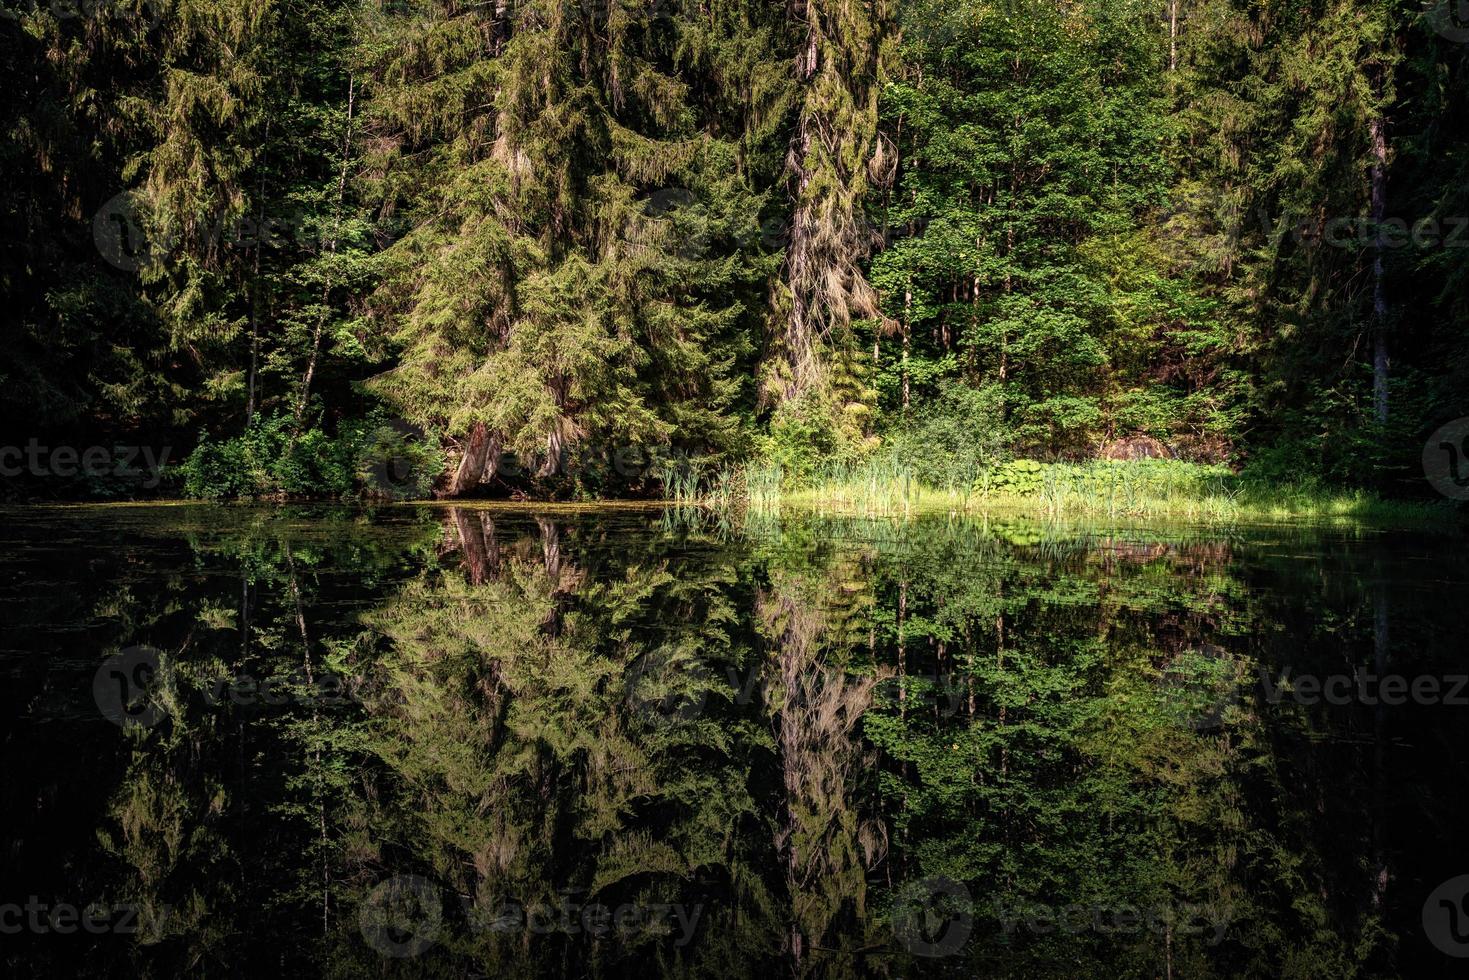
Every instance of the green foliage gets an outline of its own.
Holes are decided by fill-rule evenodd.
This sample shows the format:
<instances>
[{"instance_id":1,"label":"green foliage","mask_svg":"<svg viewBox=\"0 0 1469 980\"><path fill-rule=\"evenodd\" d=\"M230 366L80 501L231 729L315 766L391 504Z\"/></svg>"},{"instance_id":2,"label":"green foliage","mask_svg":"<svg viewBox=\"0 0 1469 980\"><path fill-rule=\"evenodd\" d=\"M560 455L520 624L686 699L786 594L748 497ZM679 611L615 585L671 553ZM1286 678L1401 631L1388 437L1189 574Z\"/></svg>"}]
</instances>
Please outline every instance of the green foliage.
<instances>
[{"instance_id":1,"label":"green foliage","mask_svg":"<svg viewBox=\"0 0 1469 980\"><path fill-rule=\"evenodd\" d=\"M975 388L951 381L941 384L938 397L921 405L888 432L889 452L920 481L931 487L946 488L968 485L980 471L1008 453L1009 435L1002 416L1003 393L998 386Z\"/></svg>"},{"instance_id":2,"label":"green foliage","mask_svg":"<svg viewBox=\"0 0 1469 980\"><path fill-rule=\"evenodd\" d=\"M782 407L771 419L768 435L761 441L759 455L760 462L779 471L790 485L802 485L811 481L818 472L853 461L861 456L863 447L852 443L846 430L839 424L829 406L813 394Z\"/></svg>"},{"instance_id":3,"label":"green foliage","mask_svg":"<svg viewBox=\"0 0 1469 980\"><path fill-rule=\"evenodd\" d=\"M342 442L382 405L439 442L441 473L415 475L407 494L692 495L715 469L749 463L808 485L822 469L874 466L950 492L1010 457L1081 464L1115 441L1146 434L1191 463L1248 465L1258 479L1422 495L1420 452L1429 432L1469 411L1467 155L1453 135L1469 124L1469 56L1416 11L1385 0L1179 0L1166 10L1134 0L766 4L749 0L465 5L444 0L375 4L346 0L130 2L19 7L0 41L6 139L0 153L0 284L7 357L0 369L0 444L145 442L188 449L196 432L217 434L198 453L189 492L354 494L372 481ZM558 472L554 460L626 448L696 459L693 470L599 478ZM512 478L495 465L501 453L529 466ZM106 492L77 481L53 495Z\"/></svg>"},{"instance_id":4,"label":"green foliage","mask_svg":"<svg viewBox=\"0 0 1469 980\"><path fill-rule=\"evenodd\" d=\"M203 437L179 470L184 492L191 497L223 499L268 496L303 497L344 497L357 495L397 499L426 497L444 464L439 448L377 416L343 423L333 436L313 426L298 434L293 419L279 414L257 419L244 434L216 441Z\"/></svg>"},{"instance_id":5,"label":"green foliage","mask_svg":"<svg viewBox=\"0 0 1469 980\"><path fill-rule=\"evenodd\" d=\"M1003 962L1023 977L1199 977L1430 976L1443 957L1419 936L1423 889L1382 883L1382 868L1429 883L1443 875L1444 841L1424 827L1456 827L1462 784L1457 766L1411 764L1416 747L1374 730L1382 705L1260 696L1258 676L1338 674L1386 656L1384 620L1414 652L1390 662L1443 675L1461 656L1459 611L1434 585L1464 573L1461 542L1442 536L1392 577L1381 574L1405 538L1287 528L1210 530L931 515L891 521L798 515L726 526L619 508L394 507L365 520L357 507L39 508L17 525L10 565L47 571L15 578L12 644L36 657L76 630L105 622L114 637L88 659L17 677L35 755L72 767L78 807L17 816L48 860L10 859L47 892L84 878L111 900L169 913L117 951L133 975L173 974L212 957L258 972L349 977L383 972L382 936L365 927L385 881L418 874L443 904L432 943L411 960L420 975L562 976L574 958L587 978L787 976L794 944L820 955L812 976L856 977L877 948L895 976L926 975L898 913L934 911L910 886L945 876L975 920L943 969L967 978ZM98 722L88 686L102 657L141 643L163 651L141 694L168 709L164 718L87 741ZM605 935L553 926L562 902L613 907L676 902L701 914L693 936L632 923ZM1213 928L1086 928L1092 908L1139 916L1201 907ZM1452 712L1421 712L1411 728L1451 753L1464 722ZM13 770L16 795L43 799L54 765ZM44 963L84 974L92 949L65 942ZM544 909L539 926L498 919L510 902ZM1069 933L1053 920L1062 906L1080 907ZM1361 846L1376 827L1384 848Z\"/></svg>"},{"instance_id":6,"label":"green foliage","mask_svg":"<svg viewBox=\"0 0 1469 980\"><path fill-rule=\"evenodd\" d=\"M1018 459L1003 464L985 472L974 480L974 488L983 492L991 491L1025 496L1038 493L1046 483L1045 477L1046 467L1040 462L1029 459Z\"/></svg>"},{"instance_id":7,"label":"green foliage","mask_svg":"<svg viewBox=\"0 0 1469 980\"><path fill-rule=\"evenodd\" d=\"M1142 320L1128 329L1153 331L1166 327L1165 310L1144 311L1118 284L1120 258L1101 247L1151 197L1163 192L1170 174L1155 150L1169 126L1158 77L1156 28L1149 13L1131 3L1095 2L1071 8L1024 2L981 8L918 2L903 7L906 73L884 93L884 113L903 159L895 195L883 204L892 242L873 262L873 280L884 292L887 314L901 323L903 344L881 343L882 400L889 409L911 398L923 405L958 383L996 392L1008 448L1024 453L1084 456L1099 433L1115 424L1106 411L1106 399L1129 381L1113 335L1124 319Z\"/></svg>"},{"instance_id":8,"label":"green foliage","mask_svg":"<svg viewBox=\"0 0 1469 980\"><path fill-rule=\"evenodd\" d=\"M1177 460L1106 460L1083 464L1051 464L1029 459L1012 460L987 471L975 480L974 489L1002 494L1033 495L1046 491L1099 498L1202 498L1228 491L1233 482L1233 474L1225 467L1200 465Z\"/></svg>"}]
</instances>

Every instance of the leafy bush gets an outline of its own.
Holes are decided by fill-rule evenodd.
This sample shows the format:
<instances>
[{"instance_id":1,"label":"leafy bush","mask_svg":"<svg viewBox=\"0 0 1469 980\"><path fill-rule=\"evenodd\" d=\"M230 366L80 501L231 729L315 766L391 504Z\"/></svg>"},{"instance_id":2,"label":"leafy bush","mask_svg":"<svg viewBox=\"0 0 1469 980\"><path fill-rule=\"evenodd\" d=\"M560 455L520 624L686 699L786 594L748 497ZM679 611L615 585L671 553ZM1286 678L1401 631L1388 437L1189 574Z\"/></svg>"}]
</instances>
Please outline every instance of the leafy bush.
<instances>
[{"instance_id":1,"label":"leafy bush","mask_svg":"<svg viewBox=\"0 0 1469 980\"><path fill-rule=\"evenodd\" d=\"M760 448L761 462L780 471L784 482L793 486L808 484L817 473L833 466L850 463L861 455L864 447L854 444L842 428L832 407L814 398L807 398L777 411L771 421L768 435Z\"/></svg>"},{"instance_id":2,"label":"leafy bush","mask_svg":"<svg viewBox=\"0 0 1469 980\"><path fill-rule=\"evenodd\" d=\"M1029 459L1012 460L986 471L975 480L974 486L976 490L1019 495L1031 495L1039 492L1045 484L1045 464Z\"/></svg>"},{"instance_id":3,"label":"leafy bush","mask_svg":"<svg viewBox=\"0 0 1469 980\"><path fill-rule=\"evenodd\" d=\"M180 468L186 496L220 499L282 495L296 497L346 497L355 495L401 499L426 496L443 465L442 453L404 423L391 421L381 414L343 424L335 437L314 426L293 436L293 419L281 414L256 419L245 433L218 442L204 436Z\"/></svg>"},{"instance_id":4,"label":"leafy bush","mask_svg":"<svg viewBox=\"0 0 1469 980\"><path fill-rule=\"evenodd\" d=\"M1226 467L1201 465L1177 460L1156 459L1138 460L1100 460L1082 464L1046 463L1022 458L984 470L974 482L972 487L979 492L1027 496L1045 492L1071 494L1105 500L1124 498L1166 499L1172 497L1200 497L1231 492L1237 480Z\"/></svg>"},{"instance_id":5,"label":"leafy bush","mask_svg":"<svg viewBox=\"0 0 1469 980\"><path fill-rule=\"evenodd\" d=\"M906 425L891 433L890 438L897 461L925 485L944 488L961 487L972 483L982 468L1003 457L1006 439L1001 404L1001 392L997 385L976 389L957 382L948 382L943 385L937 398L913 413Z\"/></svg>"},{"instance_id":6,"label":"leafy bush","mask_svg":"<svg viewBox=\"0 0 1469 980\"><path fill-rule=\"evenodd\" d=\"M394 499L423 499L431 494L434 481L445 470L446 458L434 439L427 438L406 422L374 416L365 423L357 434L354 471L359 492L364 496Z\"/></svg>"}]
</instances>

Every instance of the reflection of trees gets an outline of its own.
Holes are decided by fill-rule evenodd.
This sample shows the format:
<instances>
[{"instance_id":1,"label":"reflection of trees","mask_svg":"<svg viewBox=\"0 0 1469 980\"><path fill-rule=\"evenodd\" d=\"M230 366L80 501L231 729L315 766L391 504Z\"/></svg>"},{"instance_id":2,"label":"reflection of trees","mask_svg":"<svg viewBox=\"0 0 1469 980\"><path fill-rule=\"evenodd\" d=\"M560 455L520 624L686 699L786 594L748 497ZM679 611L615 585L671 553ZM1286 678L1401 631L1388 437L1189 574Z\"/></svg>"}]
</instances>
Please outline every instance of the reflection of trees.
<instances>
[{"instance_id":1,"label":"reflection of trees","mask_svg":"<svg viewBox=\"0 0 1469 980\"><path fill-rule=\"evenodd\" d=\"M871 599L862 559L845 556L792 569L772 566L769 587L756 597L756 618L774 657L768 697L784 791L784 812L775 839L791 907L785 949L799 975L853 975L872 942L873 925L867 902L867 874L887 853L886 828L874 813L864 816L859 783L874 759L859 737L858 727L873 698L880 676L870 671L855 672L850 657Z\"/></svg>"},{"instance_id":2,"label":"reflection of trees","mask_svg":"<svg viewBox=\"0 0 1469 980\"><path fill-rule=\"evenodd\" d=\"M569 547L562 527L548 520L509 526L482 513L456 508L449 516L462 570L430 571L411 582L367 621L383 639L384 693L368 705L376 721L372 751L388 768L362 809L363 827L386 847L367 846L358 863L386 865L384 873L420 872L463 899L465 918L432 956L468 957L485 971L515 975L554 972L569 963L669 961L688 956L738 963L741 944L732 914L688 949L674 949L656 932L623 936L619 945L595 947L584 934L492 928L506 907L558 906L568 897L578 905L708 904L721 891L749 901L758 921L764 888L740 837L753 817L745 764L731 757L750 748L731 743L724 728L708 717L665 717L629 693L629 671L667 662L648 656L659 650L682 651L715 669L683 672L680 677L707 685L695 702L717 712L728 707L729 694L716 684L736 654L729 568L720 560L701 570L690 562L675 576L657 555L620 551L615 570L594 581Z\"/></svg>"},{"instance_id":3,"label":"reflection of trees","mask_svg":"<svg viewBox=\"0 0 1469 980\"><path fill-rule=\"evenodd\" d=\"M1321 844L1261 831L1275 820L1245 788L1260 781L1252 700L1236 692L1253 677L1240 640L1254 614L1242 583L1230 573L1228 549L1212 543L1048 539L1036 545L1012 533L963 535L944 527L926 542L916 526L904 546L881 554L876 575L883 622L878 658L901 666L900 686L868 715L867 733L884 750L888 805L894 809L895 873L904 881L940 875L966 882L976 902L977 926L966 953L974 963L999 962L1030 975L1111 975L1226 976L1257 955L1276 963L1295 958L1263 952L1280 930L1305 929L1320 913L1320 899L1305 895L1266 907L1249 901L1262 875L1293 862L1292 850ZM997 914L1070 904L1088 908L1178 909L1195 904L1229 919L1230 939L1216 948L1170 929L1122 934L1020 931L1005 937ZM1186 665L1220 686L1185 687L1186 694L1237 696L1214 724L1201 725L1181 711L1174 689L1159 678ZM1318 931L1318 952L1342 962L1347 940ZM1197 649L1216 651L1212 660L1187 653ZM930 677L954 674L936 687Z\"/></svg>"},{"instance_id":4,"label":"reflection of trees","mask_svg":"<svg viewBox=\"0 0 1469 980\"><path fill-rule=\"evenodd\" d=\"M1326 843L1301 839L1308 816L1283 820L1258 793L1281 778L1259 759L1258 718L1247 692L1206 726L1182 717L1171 679L1194 670L1211 683L1249 680L1241 639L1258 615L1221 542L1032 539L1021 532L909 526L897 537L831 547L830 541L862 539L867 527L787 527L754 543L754 570L765 586L748 586L740 544L667 558L652 540L622 539L590 561L587 550L608 542L583 523L499 523L473 511L449 516L462 573L431 573L410 585L371 624L388 638L394 697L377 706L385 740L378 746L402 797L366 821L378 837L412 842L413 865L469 897L475 915L491 915L500 896L549 901L566 888L591 901L668 900L698 885L723 896L694 951L676 951L636 936L606 963L746 964L755 951L777 951L798 975L888 971L893 948L878 914L905 883L939 874L968 884L979 921L962 958L975 965L995 960L1040 976L1114 973L1218 977L1262 963L1304 962L1278 949L1283 933L1311 929L1310 958L1349 966L1343 934L1326 928L1323 901L1285 885L1291 874L1309 872ZM1192 905L1228 922L1226 942L1178 931L1001 935L995 897L1014 910L1029 902L1179 912ZM477 933L450 949L486 967L545 971L589 956L584 940ZM761 704L774 740L766 748L745 725L749 713L717 679L748 660L745 631L759 633L768 651ZM773 752L780 804L762 813L750 793L765 752ZM696 705L692 714L658 715L657 705ZM372 854L398 871L410 870L389 851Z\"/></svg>"},{"instance_id":5,"label":"reflection of trees","mask_svg":"<svg viewBox=\"0 0 1469 980\"><path fill-rule=\"evenodd\" d=\"M91 832L98 854L79 874L88 900L138 903L140 924L130 976L247 970L259 962L304 964L315 955L305 941L322 936L332 890L326 860L336 843L326 838L347 783L352 731L344 706L321 707L301 698L295 682L279 685L283 700L271 704L256 691L245 704L231 700L233 678L319 678L323 669L341 669L340 655L354 628L342 607L369 601L374 583L386 577L405 551L423 542L421 526L365 528L316 515L311 523L267 510L181 510L160 515L170 534L187 533L190 548L183 555L165 553L149 536L161 533L155 525L127 526L143 543L120 545L121 567L95 578L97 616L110 623L118 648L142 643L162 650L162 668L153 695L168 711L154 727L111 732L118 745L117 770L99 766L98 776L113 789ZM334 572L335 592L322 582L321 568ZM280 947L260 943L261 936L275 936Z\"/></svg>"},{"instance_id":6,"label":"reflection of trees","mask_svg":"<svg viewBox=\"0 0 1469 980\"><path fill-rule=\"evenodd\" d=\"M118 646L147 643L167 653L171 717L154 729L107 739L117 767L88 763L108 789L84 829L98 844L65 854L89 897L170 910L153 945L136 949L138 971L308 964L334 973L655 974L921 975L927 968L964 974L1197 976L1401 973L1383 931L1414 929L1410 881L1433 876L1410 836L1452 838L1447 792L1415 748L1433 744L1452 766L1458 754L1450 714L1256 703L1254 661L1324 674L1340 662L1408 669L1417 657L1452 673L1454 611L1411 588L1390 552L1324 544L1309 562L1276 548L1157 535L1091 535L959 522L801 522L719 542L682 526L580 515L560 521L457 507L427 530L235 516L218 529L196 520L187 553L148 540L146 575L120 561L80 588L90 616L106 620ZM1174 933L1001 934L995 901L1215 908L1231 917L1223 944ZM558 904L566 894L575 904L701 903L698 939L686 948L647 928L611 938L491 927L508 902ZM357 904L379 880L419 873L437 884L447 907L441 940L417 960L389 963L361 941ZM888 933L884 913L905 885L940 874L966 884L977 908L974 934L958 957L930 964L910 958ZM239 672L258 676L352 672L370 680L366 707L204 705L208 679ZM1244 683L1235 703L1203 725L1182 709L1217 681ZM24 789L40 800L60 778L51 774ZM38 845L26 839L17 850L31 872ZM1402 793L1404 765L1422 785Z\"/></svg>"}]
</instances>

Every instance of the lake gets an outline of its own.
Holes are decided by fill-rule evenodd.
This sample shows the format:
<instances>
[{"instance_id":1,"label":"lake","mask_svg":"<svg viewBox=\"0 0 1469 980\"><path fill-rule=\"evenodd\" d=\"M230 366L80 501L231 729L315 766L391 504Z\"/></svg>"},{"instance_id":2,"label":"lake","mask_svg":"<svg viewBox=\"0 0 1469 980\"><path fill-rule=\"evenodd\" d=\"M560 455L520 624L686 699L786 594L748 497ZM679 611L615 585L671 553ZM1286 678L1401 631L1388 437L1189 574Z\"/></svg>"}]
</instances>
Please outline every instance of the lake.
<instances>
[{"instance_id":1,"label":"lake","mask_svg":"<svg viewBox=\"0 0 1469 980\"><path fill-rule=\"evenodd\" d=\"M1469 766L1469 692L1465 651L1469 556L1461 531L1050 525L1015 518L872 520L803 514L729 516L653 508L177 506L5 508L0 594L5 710L0 948L14 975L189 975L1103 977L1449 976L1469 953L1469 856L1461 802Z\"/></svg>"}]
</instances>

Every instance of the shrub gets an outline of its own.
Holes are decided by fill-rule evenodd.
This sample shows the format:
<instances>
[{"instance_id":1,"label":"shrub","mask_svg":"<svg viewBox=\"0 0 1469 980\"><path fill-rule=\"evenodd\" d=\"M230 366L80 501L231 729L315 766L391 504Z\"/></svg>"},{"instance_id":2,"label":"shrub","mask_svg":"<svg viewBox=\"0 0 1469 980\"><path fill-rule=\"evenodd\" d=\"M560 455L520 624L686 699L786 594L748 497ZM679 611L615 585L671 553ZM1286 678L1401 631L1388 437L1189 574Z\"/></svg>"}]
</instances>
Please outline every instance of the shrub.
<instances>
[{"instance_id":1,"label":"shrub","mask_svg":"<svg viewBox=\"0 0 1469 980\"><path fill-rule=\"evenodd\" d=\"M761 447L761 462L768 466L778 468L785 483L792 486L807 485L817 472L855 461L867 447L853 441L843 428L832 406L813 396L778 409L771 420L768 436Z\"/></svg>"},{"instance_id":2,"label":"shrub","mask_svg":"<svg viewBox=\"0 0 1469 980\"><path fill-rule=\"evenodd\" d=\"M444 463L441 452L404 423L390 421L381 413L342 425L335 437L313 425L293 437L294 421L283 413L256 419L244 434L215 442L205 434L180 469L186 496L221 499L275 495L342 498L355 495L396 499L426 496Z\"/></svg>"},{"instance_id":3,"label":"shrub","mask_svg":"<svg viewBox=\"0 0 1469 980\"><path fill-rule=\"evenodd\" d=\"M906 423L891 434L890 439L898 462L925 485L942 488L962 487L972 484L981 470L1004 456L1006 436L1001 407L1001 391L994 386L977 389L955 382L947 382L936 399L913 413Z\"/></svg>"},{"instance_id":4,"label":"shrub","mask_svg":"<svg viewBox=\"0 0 1469 980\"><path fill-rule=\"evenodd\" d=\"M975 481L974 486L976 490L1019 495L1027 495L1038 493L1045 484L1045 465L1037 461L1028 459L1021 459L1007 462L984 472Z\"/></svg>"}]
</instances>

